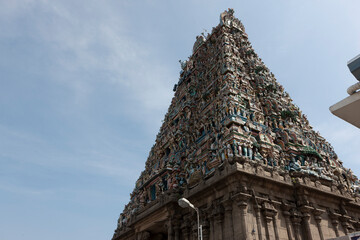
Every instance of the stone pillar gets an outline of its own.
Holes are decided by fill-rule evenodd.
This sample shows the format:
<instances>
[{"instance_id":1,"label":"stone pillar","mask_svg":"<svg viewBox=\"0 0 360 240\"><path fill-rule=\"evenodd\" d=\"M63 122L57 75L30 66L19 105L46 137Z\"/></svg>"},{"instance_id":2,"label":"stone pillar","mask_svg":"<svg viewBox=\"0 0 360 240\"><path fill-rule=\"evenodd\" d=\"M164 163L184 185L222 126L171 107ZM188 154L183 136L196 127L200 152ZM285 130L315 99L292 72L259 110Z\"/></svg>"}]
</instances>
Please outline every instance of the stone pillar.
<instances>
[{"instance_id":1,"label":"stone pillar","mask_svg":"<svg viewBox=\"0 0 360 240\"><path fill-rule=\"evenodd\" d=\"M287 230L288 240L293 240L291 232L291 227L290 214L289 209L290 211L291 206L284 204L282 205L282 209L283 211L282 212L285 219L286 228Z\"/></svg>"},{"instance_id":2,"label":"stone pillar","mask_svg":"<svg viewBox=\"0 0 360 240\"><path fill-rule=\"evenodd\" d=\"M279 240L278 230L276 218L277 212L274 212L273 217L272 215L273 220L272 218L274 228L275 238L277 240Z\"/></svg>"},{"instance_id":3,"label":"stone pillar","mask_svg":"<svg viewBox=\"0 0 360 240\"><path fill-rule=\"evenodd\" d=\"M337 219L332 219L332 224L334 228L336 236L337 237L339 237L338 224L339 223Z\"/></svg>"},{"instance_id":4,"label":"stone pillar","mask_svg":"<svg viewBox=\"0 0 360 240\"><path fill-rule=\"evenodd\" d=\"M356 220L352 218L351 219L350 218L348 222L349 224L348 226L349 232L350 233L356 232L355 223L356 225Z\"/></svg>"},{"instance_id":5,"label":"stone pillar","mask_svg":"<svg viewBox=\"0 0 360 240\"><path fill-rule=\"evenodd\" d=\"M310 240L314 239L312 237L310 225L310 220L312 207L305 205L304 205L300 207L300 211L302 212L302 220L303 226L302 224L304 231L305 235L305 239Z\"/></svg>"},{"instance_id":6,"label":"stone pillar","mask_svg":"<svg viewBox=\"0 0 360 240\"><path fill-rule=\"evenodd\" d=\"M211 216L213 220L213 237L212 237L214 240L219 239L223 239L223 224L224 210L223 206L219 200L214 200L211 206Z\"/></svg>"},{"instance_id":7,"label":"stone pillar","mask_svg":"<svg viewBox=\"0 0 360 240\"><path fill-rule=\"evenodd\" d=\"M244 240L248 239L247 233L246 220L246 215L247 211L248 201L250 199L251 195L242 192L237 194L233 196L233 198L238 206L239 212L237 217L238 217L240 224L240 231L235 231L239 234L235 234L234 232L234 239L239 240ZM237 229L237 226L234 226L234 230Z\"/></svg>"},{"instance_id":8,"label":"stone pillar","mask_svg":"<svg viewBox=\"0 0 360 240\"><path fill-rule=\"evenodd\" d=\"M181 231L182 239L186 240L190 240L190 235L191 229L190 231L191 221L191 216L189 215L187 215L183 217L181 223L180 228L181 226Z\"/></svg>"},{"instance_id":9,"label":"stone pillar","mask_svg":"<svg viewBox=\"0 0 360 240\"><path fill-rule=\"evenodd\" d=\"M233 203L231 199L229 199L222 202L222 205L223 203L225 213L224 214L224 239L234 239L233 221L232 210L232 203Z\"/></svg>"},{"instance_id":10,"label":"stone pillar","mask_svg":"<svg viewBox=\"0 0 360 240\"><path fill-rule=\"evenodd\" d=\"M261 240L263 239L262 233L262 229L261 227L262 223L261 221L260 206L256 204L254 207L255 214L256 218L257 229L258 233L258 239Z\"/></svg>"},{"instance_id":11,"label":"stone pillar","mask_svg":"<svg viewBox=\"0 0 360 240\"><path fill-rule=\"evenodd\" d=\"M301 227L301 216L299 212L295 209L292 209L291 212L291 219L293 226L294 230L294 234L295 240L299 240L303 239L301 237L300 225Z\"/></svg>"},{"instance_id":12,"label":"stone pillar","mask_svg":"<svg viewBox=\"0 0 360 240\"><path fill-rule=\"evenodd\" d=\"M332 212L329 213L329 214L331 221L332 224L337 238L338 237L339 237L338 225L339 223L338 218L342 215Z\"/></svg>"},{"instance_id":13,"label":"stone pillar","mask_svg":"<svg viewBox=\"0 0 360 240\"><path fill-rule=\"evenodd\" d=\"M210 214L209 221L209 228L208 232L209 234L209 240L217 240L214 237L215 232L214 227L215 227L213 215L212 217L210 213L209 216Z\"/></svg>"},{"instance_id":14,"label":"stone pillar","mask_svg":"<svg viewBox=\"0 0 360 240\"><path fill-rule=\"evenodd\" d=\"M208 220L205 220L203 224L202 231L203 229L203 240L209 240L210 238L210 225Z\"/></svg>"},{"instance_id":15,"label":"stone pillar","mask_svg":"<svg viewBox=\"0 0 360 240\"><path fill-rule=\"evenodd\" d=\"M345 215L343 215L339 217L340 220L346 236L347 235L349 234L349 227L350 229L349 223L348 223L351 218L352 217Z\"/></svg>"},{"instance_id":16,"label":"stone pillar","mask_svg":"<svg viewBox=\"0 0 360 240\"><path fill-rule=\"evenodd\" d=\"M191 238L189 239L193 240L197 240L198 238L198 228L197 221L192 221L191 224L192 228L191 226L191 232L192 230Z\"/></svg>"},{"instance_id":17,"label":"stone pillar","mask_svg":"<svg viewBox=\"0 0 360 240\"><path fill-rule=\"evenodd\" d=\"M222 213L218 213L214 215L214 220L215 228L214 226L215 231L214 235L214 239L223 239L223 225L222 227L223 221L223 215Z\"/></svg>"},{"instance_id":18,"label":"stone pillar","mask_svg":"<svg viewBox=\"0 0 360 240\"><path fill-rule=\"evenodd\" d=\"M264 202L262 207L264 218L266 224L265 227L266 239L269 240L275 239L276 235L275 236L274 226L275 225L271 224L274 218L274 215L276 215L276 211L270 203L266 202Z\"/></svg>"},{"instance_id":19,"label":"stone pillar","mask_svg":"<svg viewBox=\"0 0 360 240\"><path fill-rule=\"evenodd\" d=\"M167 224L166 223L168 232L168 238L166 239L170 240L174 240L173 237L173 228L171 222L171 220L169 220Z\"/></svg>"},{"instance_id":20,"label":"stone pillar","mask_svg":"<svg viewBox=\"0 0 360 240\"><path fill-rule=\"evenodd\" d=\"M237 203L238 208L239 206L240 212L240 217L241 235L241 239L245 240L248 239L247 234L246 218L247 204L248 206L247 202L243 201Z\"/></svg>"},{"instance_id":21,"label":"stone pillar","mask_svg":"<svg viewBox=\"0 0 360 240\"><path fill-rule=\"evenodd\" d=\"M175 240L180 240L180 230L179 232L180 228L179 225L175 225L173 229L174 229L175 236L174 237Z\"/></svg>"},{"instance_id":22,"label":"stone pillar","mask_svg":"<svg viewBox=\"0 0 360 240\"><path fill-rule=\"evenodd\" d=\"M183 240L189 240L189 234L190 232L189 227L185 225L185 226L182 227L181 230Z\"/></svg>"},{"instance_id":23,"label":"stone pillar","mask_svg":"<svg viewBox=\"0 0 360 240\"><path fill-rule=\"evenodd\" d=\"M266 223L265 228L266 239L269 240L273 238L272 232L270 231L271 229L271 223L270 225L272 218L270 214L268 214L264 213L265 223Z\"/></svg>"},{"instance_id":24,"label":"stone pillar","mask_svg":"<svg viewBox=\"0 0 360 240\"><path fill-rule=\"evenodd\" d=\"M356 222L352 225L354 225L355 231L360 231L360 222L358 222L354 221Z\"/></svg>"},{"instance_id":25,"label":"stone pillar","mask_svg":"<svg viewBox=\"0 0 360 240\"><path fill-rule=\"evenodd\" d=\"M149 240L151 236L151 234L149 232L145 231L141 232L140 232L136 234L136 240Z\"/></svg>"},{"instance_id":26,"label":"stone pillar","mask_svg":"<svg viewBox=\"0 0 360 240\"><path fill-rule=\"evenodd\" d=\"M180 227L181 219L181 215L178 215L174 216L171 222L172 223L173 237L174 240L180 240Z\"/></svg>"},{"instance_id":27,"label":"stone pillar","mask_svg":"<svg viewBox=\"0 0 360 240\"><path fill-rule=\"evenodd\" d=\"M317 227L319 232L320 240L324 240L323 233L321 225L321 219L322 221L321 215L326 211L319 209L314 209L314 211L313 212Z\"/></svg>"}]
</instances>

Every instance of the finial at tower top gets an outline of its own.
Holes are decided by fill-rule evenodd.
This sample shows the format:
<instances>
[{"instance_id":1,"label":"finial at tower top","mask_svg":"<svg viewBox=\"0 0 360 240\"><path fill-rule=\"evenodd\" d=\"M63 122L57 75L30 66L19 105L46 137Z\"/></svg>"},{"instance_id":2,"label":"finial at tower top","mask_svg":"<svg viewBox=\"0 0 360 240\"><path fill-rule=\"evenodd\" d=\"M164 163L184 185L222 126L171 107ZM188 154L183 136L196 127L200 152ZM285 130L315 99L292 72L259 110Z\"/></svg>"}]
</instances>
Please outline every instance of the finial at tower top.
<instances>
[{"instance_id":1,"label":"finial at tower top","mask_svg":"<svg viewBox=\"0 0 360 240\"><path fill-rule=\"evenodd\" d=\"M230 9L226 10L220 14L220 25L227 25L227 21L232 20L230 19L234 18L233 13L234 15L234 10L232 8L228 8Z\"/></svg>"},{"instance_id":2,"label":"finial at tower top","mask_svg":"<svg viewBox=\"0 0 360 240\"><path fill-rule=\"evenodd\" d=\"M220 14L220 25L222 26L224 25L228 27L234 27L238 29L243 31L245 30L243 25L240 20L235 17L234 16L234 11L232 8L228 8L230 9L226 10Z\"/></svg>"}]
</instances>

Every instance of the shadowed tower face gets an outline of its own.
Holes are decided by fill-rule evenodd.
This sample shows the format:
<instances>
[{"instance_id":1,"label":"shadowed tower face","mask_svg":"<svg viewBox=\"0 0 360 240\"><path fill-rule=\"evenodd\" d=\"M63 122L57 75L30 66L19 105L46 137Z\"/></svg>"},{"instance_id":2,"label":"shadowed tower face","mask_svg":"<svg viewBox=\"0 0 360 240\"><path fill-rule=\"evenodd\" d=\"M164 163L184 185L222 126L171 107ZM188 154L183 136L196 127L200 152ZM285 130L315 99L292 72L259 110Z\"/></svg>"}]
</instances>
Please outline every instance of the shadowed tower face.
<instances>
[{"instance_id":1,"label":"shadowed tower face","mask_svg":"<svg viewBox=\"0 0 360 240\"><path fill-rule=\"evenodd\" d=\"M179 209L176 205L176 200L182 196L192 199L202 213L205 239L262 239L313 239L322 239L355 230L359 221L359 209L354 216L348 216L346 208L358 206L358 180L351 170L343 167L332 146L311 127L308 121L252 48L242 23L232 15L234 10L230 9L220 14L220 24L212 30L211 34L198 36L194 45L192 54L187 61L181 62L180 80L174 87L175 94L145 165L145 169L137 181L129 203L120 216L114 239L182 239L193 239L195 232L193 228L195 218L190 210ZM331 230L322 230L321 217L326 211ZM330 195L333 198L327 205L311 199L328 199ZM340 217L345 218L348 225L339 224Z\"/></svg>"}]
</instances>

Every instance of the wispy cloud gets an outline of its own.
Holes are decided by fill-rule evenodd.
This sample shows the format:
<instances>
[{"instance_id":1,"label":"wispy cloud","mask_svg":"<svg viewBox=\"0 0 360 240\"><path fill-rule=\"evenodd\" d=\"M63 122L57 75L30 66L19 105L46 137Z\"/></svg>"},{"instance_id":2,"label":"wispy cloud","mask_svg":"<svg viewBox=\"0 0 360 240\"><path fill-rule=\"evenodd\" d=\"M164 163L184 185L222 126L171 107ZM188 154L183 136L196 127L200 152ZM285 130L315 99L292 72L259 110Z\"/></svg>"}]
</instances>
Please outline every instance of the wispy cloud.
<instances>
[{"instance_id":1,"label":"wispy cloud","mask_svg":"<svg viewBox=\"0 0 360 240\"><path fill-rule=\"evenodd\" d=\"M2 18L11 22L9 28L14 29L25 28L26 37L34 39L48 49L48 53L53 64L49 74L50 78L68 85L73 89L75 103L86 104L86 100L99 84L109 84L120 89L122 94L126 94L130 104L143 106L144 110L152 111L164 109L171 98L171 84L178 77L173 72L169 72L168 68L160 60L155 58L151 49L133 35L127 24L126 12L116 12L112 4L105 2L99 6L96 1L87 1L86 6L66 1L28 1L22 5L19 0L3 5ZM16 37L18 30L9 30L5 35L9 37ZM95 81L89 76L103 72ZM33 24L22 24L24 20Z\"/></svg>"},{"instance_id":2,"label":"wispy cloud","mask_svg":"<svg viewBox=\"0 0 360 240\"><path fill-rule=\"evenodd\" d=\"M133 186L136 180L140 173L137 169L139 169L144 166L134 166L134 164L124 163L125 162L118 163L111 161L89 161L87 164L88 167L91 167L95 169L98 173L106 176L110 176L117 179L125 184L130 184L130 186ZM136 162L132 159L128 159L129 163L130 161Z\"/></svg>"},{"instance_id":3,"label":"wispy cloud","mask_svg":"<svg viewBox=\"0 0 360 240\"><path fill-rule=\"evenodd\" d=\"M17 185L10 184L0 183L0 190L3 191L21 195L28 197L28 196L39 197L43 198L49 195L50 195L54 194L54 190L46 189L38 189L26 187L21 186Z\"/></svg>"},{"instance_id":4,"label":"wispy cloud","mask_svg":"<svg viewBox=\"0 0 360 240\"><path fill-rule=\"evenodd\" d=\"M143 163L145 159L140 159L141 157L130 150L125 149L132 143L125 139L115 142L100 138L96 142L83 145L74 143L70 143L72 147L68 148L66 152L62 150L65 147L63 142L52 143L47 141L39 136L26 132L16 130L0 125L0 162L3 168L8 169L0 178L0 189L16 193L33 194L37 194L45 193L44 190L33 187L25 187L27 179L32 179L31 175L40 179L48 179L53 177L48 174L52 172L57 175L71 175L75 174L79 176L83 175L90 176L111 178L111 180L129 188L133 187L135 181L144 165ZM96 143L96 148L91 145ZM21 173L26 172L26 177ZM73 141L81 141L78 138Z\"/></svg>"}]
</instances>

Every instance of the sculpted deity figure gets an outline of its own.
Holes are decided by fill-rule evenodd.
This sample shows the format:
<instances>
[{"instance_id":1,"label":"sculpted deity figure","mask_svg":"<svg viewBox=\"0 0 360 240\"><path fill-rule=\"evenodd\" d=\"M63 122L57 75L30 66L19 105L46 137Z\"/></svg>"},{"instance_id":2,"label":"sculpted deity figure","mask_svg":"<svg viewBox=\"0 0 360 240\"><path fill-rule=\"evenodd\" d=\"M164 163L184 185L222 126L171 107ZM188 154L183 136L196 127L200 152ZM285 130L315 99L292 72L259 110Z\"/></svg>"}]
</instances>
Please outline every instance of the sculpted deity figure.
<instances>
[{"instance_id":1,"label":"sculpted deity figure","mask_svg":"<svg viewBox=\"0 0 360 240\"><path fill-rule=\"evenodd\" d=\"M261 114L259 113L257 114L258 118L257 116L257 121L261 124L265 123L264 122L264 116Z\"/></svg>"},{"instance_id":2,"label":"sculpted deity figure","mask_svg":"<svg viewBox=\"0 0 360 240\"><path fill-rule=\"evenodd\" d=\"M290 163L289 162L290 171L300 171L301 169L301 165L296 161L294 157L292 157Z\"/></svg>"},{"instance_id":3,"label":"sculpted deity figure","mask_svg":"<svg viewBox=\"0 0 360 240\"><path fill-rule=\"evenodd\" d=\"M248 147L248 157L251 159L253 159L253 150L252 149L253 147L251 143Z\"/></svg>"},{"instance_id":4,"label":"sculpted deity figure","mask_svg":"<svg viewBox=\"0 0 360 240\"><path fill-rule=\"evenodd\" d=\"M302 164L300 160L299 158L297 161L296 161L299 166L300 166L301 168Z\"/></svg>"},{"instance_id":5,"label":"sculpted deity figure","mask_svg":"<svg viewBox=\"0 0 360 240\"><path fill-rule=\"evenodd\" d=\"M220 161L223 162L225 159L225 154L224 147L220 149L219 152Z\"/></svg>"},{"instance_id":6,"label":"sculpted deity figure","mask_svg":"<svg viewBox=\"0 0 360 240\"><path fill-rule=\"evenodd\" d=\"M121 229L120 228L123 226L122 217L123 219L123 214L120 214L119 219L118 217L118 221L117 228Z\"/></svg>"},{"instance_id":7,"label":"sculpted deity figure","mask_svg":"<svg viewBox=\"0 0 360 240\"><path fill-rule=\"evenodd\" d=\"M232 150L234 154L235 155L239 155L238 148L238 144L236 140L233 140L233 142L231 146Z\"/></svg>"},{"instance_id":8,"label":"sculpted deity figure","mask_svg":"<svg viewBox=\"0 0 360 240\"><path fill-rule=\"evenodd\" d=\"M234 155L230 144L227 144L226 148L227 152L227 156L230 158L232 158Z\"/></svg>"},{"instance_id":9,"label":"sculpted deity figure","mask_svg":"<svg viewBox=\"0 0 360 240\"><path fill-rule=\"evenodd\" d=\"M234 108L230 107L226 110L228 110L228 115L232 116L233 115L234 115L233 109Z\"/></svg>"},{"instance_id":10,"label":"sculpted deity figure","mask_svg":"<svg viewBox=\"0 0 360 240\"><path fill-rule=\"evenodd\" d=\"M252 155L254 155L253 159L259 161L260 161L264 158L263 157L260 152L259 152L257 147L255 147L254 150L254 154Z\"/></svg>"},{"instance_id":11,"label":"sculpted deity figure","mask_svg":"<svg viewBox=\"0 0 360 240\"><path fill-rule=\"evenodd\" d=\"M351 188L352 188L354 193L356 193L359 197L360 193L360 181L358 180L357 180L352 184Z\"/></svg>"},{"instance_id":12,"label":"sculpted deity figure","mask_svg":"<svg viewBox=\"0 0 360 240\"><path fill-rule=\"evenodd\" d=\"M284 158L279 157L278 159L277 157L277 161L280 167L284 167L286 164Z\"/></svg>"},{"instance_id":13,"label":"sculpted deity figure","mask_svg":"<svg viewBox=\"0 0 360 240\"><path fill-rule=\"evenodd\" d=\"M171 176L170 175L167 179L167 187L168 189L172 189L173 187L173 177Z\"/></svg>"},{"instance_id":14,"label":"sculpted deity figure","mask_svg":"<svg viewBox=\"0 0 360 240\"><path fill-rule=\"evenodd\" d=\"M248 157L248 148L246 146L242 146L242 155L246 157L247 155Z\"/></svg>"},{"instance_id":15,"label":"sculpted deity figure","mask_svg":"<svg viewBox=\"0 0 360 240\"><path fill-rule=\"evenodd\" d=\"M309 169L310 168L309 163L309 161L305 161L301 164L301 168L304 169Z\"/></svg>"},{"instance_id":16,"label":"sculpted deity figure","mask_svg":"<svg viewBox=\"0 0 360 240\"><path fill-rule=\"evenodd\" d=\"M243 127L246 133L247 132L248 133L249 131L250 133L250 131L249 127L245 124Z\"/></svg>"},{"instance_id":17,"label":"sculpted deity figure","mask_svg":"<svg viewBox=\"0 0 360 240\"><path fill-rule=\"evenodd\" d=\"M245 117L245 113L243 109L240 110L240 115L243 117Z\"/></svg>"},{"instance_id":18,"label":"sculpted deity figure","mask_svg":"<svg viewBox=\"0 0 360 240\"><path fill-rule=\"evenodd\" d=\"M267 165L270 166L276 166L276 162L275 164L272 154L268 154L267 159Z\"/></svg>"},{"instance_id":19,"label":"sculpted deity figure","mask_svg":"<svg viewBox=\"0 0 360 240\"><path fill-rule=\"evenodd\" d=\"M140 195L140 206L143 207L144 206L146 202L146 198L145 191L142 191Z\"/></svg>"},{"instance_id":20,"label":"sculpted deity figure","mask_svg":"<svg viewBox=\"0 0 360 240\"><path fill-rule=\"evenodd\" d=\"M187 64L187 62L185 59L184 61L180 60L179 61L180 64L182 69L184 70Z\"/></svg>"},{"instance_id":21,"label":"sculpted deity figure","mask_svg":"<svg viewBox=\"0 0 360 240\"><path fill-rule=\"evenodd\" d=\"M242 155L243 151L242 147L239 143L237 147L238 149L238 154L241 155Z\"/></svg>"}]
</instances>

